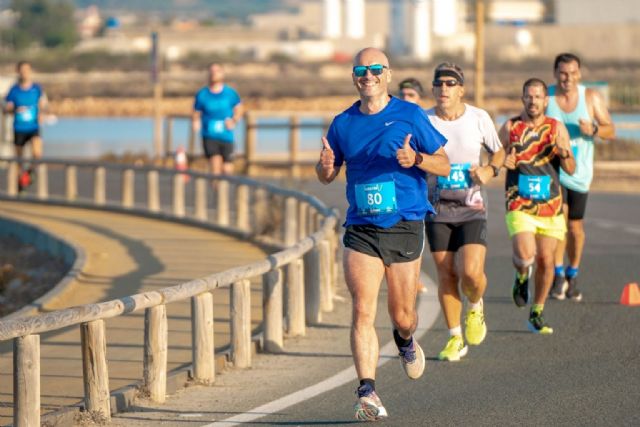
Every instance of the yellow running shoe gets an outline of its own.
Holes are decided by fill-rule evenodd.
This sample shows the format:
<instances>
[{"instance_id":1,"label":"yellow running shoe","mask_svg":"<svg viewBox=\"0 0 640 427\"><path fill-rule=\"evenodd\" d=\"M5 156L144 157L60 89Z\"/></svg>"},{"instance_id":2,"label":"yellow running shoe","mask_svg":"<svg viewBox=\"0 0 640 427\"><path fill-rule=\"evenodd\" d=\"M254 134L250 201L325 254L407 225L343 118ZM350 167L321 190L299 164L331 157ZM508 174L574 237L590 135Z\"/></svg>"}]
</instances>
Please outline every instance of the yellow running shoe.
<instances>
[{"instance_id":1,"label":"yellow running shoe","mask_svg":"<svg viewBox=\"0 0 640 427\"><path fill-rule=\"evenodd\" d=\"M439 360L444 361L458 361L467 354L468 348L465 344L461 335L455 335L450 337L444 349L440 352L438 356Z\"/></svg>"},{"instance_id":2,"label":"yellow running shoe","mask_svg":"<svg viewBox=\"0 0 640 427\"><path fill-rule=\"evenodd\" d=\"M468 310L465 320L465 338L470 345L478 345L482 343L486 336L487 330L486 324L484 318L483 307L481 306L475 310Z\"/></svg>"}]
</instances>

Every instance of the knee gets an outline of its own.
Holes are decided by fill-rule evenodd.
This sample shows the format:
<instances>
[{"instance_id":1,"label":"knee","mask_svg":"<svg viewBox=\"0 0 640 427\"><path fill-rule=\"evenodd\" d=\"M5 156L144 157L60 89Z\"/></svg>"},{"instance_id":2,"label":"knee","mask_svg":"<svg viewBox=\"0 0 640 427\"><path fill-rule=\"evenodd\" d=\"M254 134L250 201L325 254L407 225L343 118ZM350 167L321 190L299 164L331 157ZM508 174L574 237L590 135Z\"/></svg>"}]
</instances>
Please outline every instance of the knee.
<instances>
[{"instance_id":1,"label":"knee","mask_svg":"<svg viewBox=\"0 0 640 427\"><path fill-rule=\"evenodd\" d=\"M551 253L547 253L546 252L542 253L538 253L536 257L536 263L539 268L548 269L553 269L555 264L554 254L550 252Z\"/></svg>"},{"instance_id":2,"label":"knee","mask_svg":"<svg viewBox=\"0 0 640 427\"><path fill-rule=\"evenodd\" d=\"M483 269L478 266L469 266L464 269L462 278L464 283L468 284L472 284L479 283L482 279L484 274Z\"/></svg>"},{"instance_id":3,"label":"knee","mask_svg":"<svg viewBox=\"0 0 640 427\"><path fill-rule=\"evenodd\" d=\"M568 229L569 233L573 236L583 236L584 234L584 229L582 220L577 221L575 220L570 220L568 224Z\"/></svg>"},{"instance_id":4,"label":"knee","mask_svg":"<svg viewBox=\"0 0 640 427\"><path fill-rule=\"evenodd\" d=\"M354 327L358 328L367 327L372 327L375 322L375 309L372 310L368 305L358 303L354 301L353 308L353 321Z\"/></svg>"},{"instance_id":5,"label":"knee","mask_svg":"<svg viewBox=\"0 0 640 427\"><path fill-rule=\"evenodd\" d=\"M400 330L413 330L417 318L416 314L414 310L408 310L396 309L391 314L392 321L396 328Z\"/></svg>"},{"instance_id":6,"label":"knee","mask_svg":"<svg viewBox=\"0 0 640 427\"><path fill-rule=\"evenodd\" d=\"M446 284L444 285L454 284L456 287L458 282L459 278L455 271L456 270L452 270L445 268L442 268L438 269L438 275L441 283Z\"/></svg>"}]
</instances>

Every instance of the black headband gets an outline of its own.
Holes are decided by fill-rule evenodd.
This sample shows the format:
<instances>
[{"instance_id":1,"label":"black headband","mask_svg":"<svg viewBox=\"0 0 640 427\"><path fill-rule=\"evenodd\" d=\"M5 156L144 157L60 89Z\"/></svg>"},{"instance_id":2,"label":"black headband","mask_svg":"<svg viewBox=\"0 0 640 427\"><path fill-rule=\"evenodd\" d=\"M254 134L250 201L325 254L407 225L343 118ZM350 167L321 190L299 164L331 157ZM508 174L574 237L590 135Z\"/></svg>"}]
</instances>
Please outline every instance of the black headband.
<instances>
[{"instance_id":1,"label":"black headband","mask_svg":"<svg viewBox=\"0 0 640 427\"><path fill-rule=\"evenodd\" d=\"M446 77L444 76L455 78L461 85L465 82L461 74L456 71L452 69L440 69L435 71L434 76L434 81L439 79L441 77Z\"/></svg>"}]
</instances>

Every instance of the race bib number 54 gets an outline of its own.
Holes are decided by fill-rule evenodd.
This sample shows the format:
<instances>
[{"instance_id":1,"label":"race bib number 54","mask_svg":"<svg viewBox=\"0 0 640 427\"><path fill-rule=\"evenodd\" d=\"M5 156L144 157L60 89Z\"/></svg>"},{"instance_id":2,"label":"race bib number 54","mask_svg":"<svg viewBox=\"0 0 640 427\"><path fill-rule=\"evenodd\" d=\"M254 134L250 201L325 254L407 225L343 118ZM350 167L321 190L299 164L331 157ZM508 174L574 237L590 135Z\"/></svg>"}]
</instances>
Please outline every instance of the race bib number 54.
<instances>
[{"instance_id":1,"label":"race bib number 54","mask_svg":"<svg viewBox=\"0 0 640 427\"><path fill-rule=\"evenodd\" d=\"M363 216L387 214L397 212L397 207L395 185L392 180L387 182L361 184L355 185L355 192L357 209L358 215Z\"/></svg>"},{"instance_id":2,"label":"race bib number 54","mask_svg":"<svg viewBox=\"0 0 640 427\"><path fill-rule=\"evenodd\" d=\"M523 197L532 200L548 200L550 197L550 176L546 175L524 175L520 174L518 182L518 192Z\"/></svg>"}]
</instances>

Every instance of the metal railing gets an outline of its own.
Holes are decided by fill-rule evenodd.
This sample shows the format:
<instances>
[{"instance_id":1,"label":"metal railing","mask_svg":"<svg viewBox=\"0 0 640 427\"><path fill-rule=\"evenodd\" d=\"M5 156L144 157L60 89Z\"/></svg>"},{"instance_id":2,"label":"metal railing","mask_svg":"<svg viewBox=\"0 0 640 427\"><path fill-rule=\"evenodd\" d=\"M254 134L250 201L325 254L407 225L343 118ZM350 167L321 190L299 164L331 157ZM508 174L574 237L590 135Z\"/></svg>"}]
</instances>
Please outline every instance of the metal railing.
<instances>
[{"instance_id":1,"label":"metal railing","mask_svg":"<svg viewBox=\"0 0 640 427\"><path fill-rule=\"evenodd\" d=\"M303 335L307 324L320 324L323 311L333 310L332 287L336 280L337 267L335 262L337 213L312 196L241 177L215 176L198 172L61 160L31 160L35 173L35 189L19 194L17 190L19 163L17 159L5 158L4 191L0 187L0 199L16 200L121 211L201 226L270 246L278 251L260 261L155 291L146 292L104 302L84 305L23 318L0 321L0 341L13 339L14 367L14 426L40 425L40 334L78 324L81 332L85 410L99 412L109 419L111 413L108 366L106 359L105 319L145 309L143 372L142 385L152 401L163 402L166 394L168 331L166 305L191 298L192 348L192 377L199 382L210 383L215 379L213 333L213 289L230 287L231 359L235 367L251 367L251 329L249 279L263 277L263 346L265 351L280 351L283 347L283 330L291 336ZM207 200L211 193L215 194L215 209L210 209ZM171 187L170 198L162 192L161 182ZM193 195L193 204L186 203L186 194Z\"/></svg>"}]
</instances>

